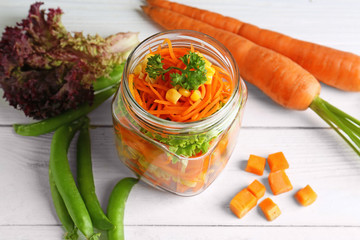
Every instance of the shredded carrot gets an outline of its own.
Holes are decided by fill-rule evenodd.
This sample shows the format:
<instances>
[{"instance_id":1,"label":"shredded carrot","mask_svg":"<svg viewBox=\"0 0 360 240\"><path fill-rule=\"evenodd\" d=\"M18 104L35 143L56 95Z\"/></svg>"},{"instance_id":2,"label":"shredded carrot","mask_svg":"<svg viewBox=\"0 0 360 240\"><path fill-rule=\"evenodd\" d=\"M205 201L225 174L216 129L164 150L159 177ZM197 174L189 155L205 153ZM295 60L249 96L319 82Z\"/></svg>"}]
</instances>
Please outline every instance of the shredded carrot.
<instances>
[{"instance_id":1,"label":"shredded carrot","mask_svg":"<svg viewBox=\"0 0 360 240\"><path fill-rule=\"evenodd\" d=\"M200 86L201 98L203 99L205 97L206 91L205 86L203 84L201 85Z\"/></svg>"},{"instance_id":2,"label":"shredded carrot","mask_svg":"<svg viewBox=\"0 0 360 240\"><path fill-rule=\"evenodd\" d=\"M148 112L155 115L166 114L171 114L169 113L175 114L173 113L178 114L182 112L182 110L180 109L178 110L149 110Z\"/></svg>"},{"instance_id":3,"label":"shredded carrot","mask_svg":"<svg viewBox=\"0 0 360 240\"><path fill-rule=\"evenodd\" d=\"M165 105L175 105L172 103L167 101L161 100L156 100L158 99L154 100L154 102Z\"/></svg>"},{"instance_id":4,"label":"shredded carrot","mask_svg":"<svg viewBox=\"0 0 360 240\"><path fill-rule=\"evenodd\" d=\"M153 92L160 100L164 100L162 96L160 95L158 91L154 89L150 83L148 83L148 85Z\"/></svg>"},{"instance_id":5,"label":"shredded carrot","mask_svg":"<svg viewBox=\"0 0 360 240\"><path fill-rule=\"evenodd\" d=\"M219 108L220 104L218 103L216 103L216 104L209 112L204 115L204 118L209 116L216 112Z\"/></svg>"},{"instance_id":6,"label":"shredded carrot","mask_svg":"<svg viewBox=\"0 0 360 240\"><path fill-rule=\"evenodd\" d=\"M164 119L181 122L188 122L197 121L209 116L218 111L229 98L232 94L233 88L231 87L233 83L229 73L224 69L211 63L211 66L215 72L212 79L211 84L201 84L198 89L190 89L191 95L195 90L199 90L201 95L199 100L191 100L190 96L186 95L182 95L174 101L172 99L168 100L167 93L170 89L176 89L178 92L178 87L172 85L170 74L175 73L182 73L177 69L172 69L160 77L151 82L147 80L147 76L146 67L142 68L142 72L139 74L131 73L129 79L130 91L139 105L151 114ZM149 49L150 54L160 54L164 69L171 67L176 67L180 69L186 69L186 64L179 59L190 52L197 52L192 43L190 48L180 47L173 47L170 39L165 39L162 44L158 46L156 50ZM206 62L206 58L202 56Z\"/></svg>"},{"instance_id":7,"label":"shredded carrot","mask_svg":"<svg viewBox=\"0 0 360 240\"><path fill-rule=\"evenodd\" d=\"M163 44L167 43L168 45L169 53L171 57L174 61L178 61L178 60L175 55L173 50L171 41L170 40L166 38L163 43Z\"/></svg>"},{"instance_id":8,"label":"shredded carrot","mask_svg":"<svg viewBox=\"0 0 360 240\"><path fill-rule=\"evenodd\" d=\"M138 91L134 91L135 100L139 103L141 107L144 107L144 105L139 95Z\"/></svg>"},{"instance_id":9,"label":"shredded carrot","mask_svg":"<svg viewBox=\"0 0 360 240\"><path fill-rule=\"evenodd\" d=\"M131 93L135 98L134 90L134 86L133 79L134 81L134 76L135 75L131 74L129 76L129 88Z\"/></svg>"}]
</instances>

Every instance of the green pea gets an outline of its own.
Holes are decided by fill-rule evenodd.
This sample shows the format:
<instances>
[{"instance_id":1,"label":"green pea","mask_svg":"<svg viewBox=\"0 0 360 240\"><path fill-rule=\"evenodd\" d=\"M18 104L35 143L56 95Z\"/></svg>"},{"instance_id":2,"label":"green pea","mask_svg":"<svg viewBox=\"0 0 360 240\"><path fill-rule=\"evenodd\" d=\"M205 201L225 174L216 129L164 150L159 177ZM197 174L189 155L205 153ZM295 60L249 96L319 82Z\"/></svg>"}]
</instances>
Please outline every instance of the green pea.
<instances>
[{"instance_id":1,"label":"green pea","mask_svg":"<svg viewBox=\"0 0 360 240\"><path fill-rule=\"evenodd\" d=\"M108 240L124 240L124 224L123 226L124 217L125 205L130 192L132 188L138 181L138 179L132 178L124 178L118 182L111 193L108 205L107 212L109 220L114 224L114 228L108 231Z\"/></svg>"},{"instance_id":2,"label":"green pea","mask_svg":"<svg viewBox=\"0 0 360 240\"><path fill-rule=\"evenodd\" d=\"M73 221L78 228L84 235L88 239L94 240L98 239L98 234L94 234L92 222L90 216L83 200L78 190L70 168L67 156L67 151L70 143L77 130L81 127L84 121L80 120L72 123L63 125L56 130L52 138L49 164L52 175L57 188L62 198L70 216Z\"/></svg>"},{"instance_id":3,"label":"green pea","mask_svg":"<svg viewBox=\"0 0 360 240\"><path fill-rule=\"evenodd\" d=\"M77 229L68 212L59 192L58 191L56 186L50 169L49 170L49 181L52 198L56 213L63 226L66 231L66 235L65 233L64 238L65 239L75 240L78 239Z\"/></svg>"},{"instance_id":4,"label":"green pea","mask_svg":"<svg viewBox=\"0 0 360 240\"><path fill-rule=\"evenodd\" d=\"M113 228L113 225L106 216L103 211L96 195L94 182L92 169L91 152L91 146L89 130L89 120L87 119L84 123L80 130L77 145L77 177L78 187L81 195L89 212L92 221L94 226L95 227L101 230L108 230Z\"/></svg>"}]
</instances>

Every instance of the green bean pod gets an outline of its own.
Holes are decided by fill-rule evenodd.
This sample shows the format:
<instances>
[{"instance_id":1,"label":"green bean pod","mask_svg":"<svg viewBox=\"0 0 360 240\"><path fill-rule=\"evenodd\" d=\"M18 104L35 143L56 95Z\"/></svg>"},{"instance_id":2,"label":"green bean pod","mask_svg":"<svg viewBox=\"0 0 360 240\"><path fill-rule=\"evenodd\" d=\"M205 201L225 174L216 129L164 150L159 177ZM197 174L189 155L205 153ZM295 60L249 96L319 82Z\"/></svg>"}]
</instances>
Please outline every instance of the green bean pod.
<instances>
[{"instance_id":1,"label":"green bean pod","mask_svg":"<svg viewBox=\"0 0 360 240\"><path fill-rule=\"evenodd\" d=\"M124 217L125 205L130 192L132 188L138 181L138 179L132 178L124 178L118 182L111 193L108 205L107 212L109 220L114 224L114 228L108 231L108 240L124 240L124 227L123 223Z\"/></svg>"},{"instance_id":2,"label":"green bean pod","mask_svg":"<svg viewBox=\"0 0 360 240\"><path fill-rule=\"evenodd\" d=\"M51 172L53 176L56 186L73 221L78 228L84 235L88 239L94 240L98 238L98 234L94 234L92 222L84 202L78 190L70 168L67 156L67 150L72 139L77 130L81 127L84 121L77 121L70 124L66 124L60 127L55 132L51 144L50 161L49 163Z\"/></svg>"},{"instance_id":3,"label":"green bean pod","mask_svg":"<svg viewBox=\"0 0 360 240\"><path fill-rule=\"evenodd\" d=\"M82 197L87 208L94 226L95 227L101 230L108 230L113 228L113 224L109 220L103 211L96 195L92 169L91 152L91 146L89 130L89 119L86 119L83 125L80 130L77 145L77 180L79 191Z\"/></svg>"},{"instance_id":4,"label":"green bean pod","mask_svg":"<svg viewBox=\"0 0 360 240\"><path fill-rule=\"evenodd\" d=\"M117 85L121 80L122 75L125 63L126 62L124 62L119 65L116 65L111 72L108 77L103 76L103 77L98 78L93 84L93 87L94 91L98 91L109 87L113 85Z\"/></svg>"},{"instance_id":5,"label":"green bean pod","mask_svg":"<svg viewBox=\"0 0 360 240\"><path fill-rule=\"evenodd\" d=\"M71 123L71 122L84 116L95 109L110 97L116 92L116 88L111 88L96 94L94 98L94 101L92 105L86 103L82 105L78 108L73 110L69 110L62 113L54 117L50 118L37 122L29 124L14 124L13 127L16 133L23 136L37 136L51 132L55 130L64 124Z\"/></svg>"},{"instance_id":6,"label":"green bean pod","mask_svg":"<svg viewBox=\"0 0 360 240\"><path fill-rule=\"evenodd\" d=\"M55 210L59 219L63 226L66 231L65 236L64 234L64 239L77 240L78 238L77 230L78 230L71 218L68 212L60 194L58 191L55 183L50 169L49 170L49 183L53 202Z\"/></svg>"}]
</instances>

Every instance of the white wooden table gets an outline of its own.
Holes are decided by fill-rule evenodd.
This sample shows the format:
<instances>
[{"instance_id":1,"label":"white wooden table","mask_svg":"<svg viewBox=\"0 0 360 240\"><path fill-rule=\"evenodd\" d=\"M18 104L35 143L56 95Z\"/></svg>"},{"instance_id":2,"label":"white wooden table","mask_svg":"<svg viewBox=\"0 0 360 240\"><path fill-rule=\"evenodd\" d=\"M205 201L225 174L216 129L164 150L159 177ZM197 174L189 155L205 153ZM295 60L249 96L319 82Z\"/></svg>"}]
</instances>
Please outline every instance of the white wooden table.
<instances>
[{"instance_id":1,"label":"white wooden table","mask_svg":"<svg viewBox=\"0 0 360 240\"><path fill-rule=\"evenodd\" d=\"M360 239L360 158L323 122L310 110L299 112L286 110L273 103L257 89L249 85L249 96L237 147L227 166L215 182L203 193L195 197L185 198L156 190L142 183L135 186L128 200L125 216L125 232L127 240L144 239L165 240L202 239L207 240L234 239ZM24 137L14 134L11 123L32 122L1 99L0 104L0 240L27 239L61 239L63 232L52 205L48 182L48 165L51 134L38 137ZM215 11L267 28L285 33L294 37L315 42L360 54L360 2L356 0L351 1L319 0L254 0L206 0L202 1L178 0L185 3ZM115 0L101 1L61 0L48 0L44 7L60 7L64 10L63 23L70 31L82 31L103 36L122 31L139 31L141 40L161 30L139 11L142 1L121 1ZM240 220L229 211L228 203L237 192L255 179L266 182L267 171L262 178L246 172L244 168L249 154L265 156L276 151L283 151L288 159L291 168L287 171L295 189L290 193L274 196L267 190L266 195L274 200L282 210L282 215L273 222L267 222L257 207ZM102 205L105 210L110 192L119 179L132 175L117 158L114 145L109 100L91 114L91 122L96 128L91 130L93 163L97 194ZM320 96L354 116L360 119L360 94L339 91L324 85ZM32 1L28 0L0 0L0 30L24 18ZM318 194L318 200L309 207L301 207L294 200L293 193L309 183ZM74 163L74 147L70 151L70 162Z\"/></svg>"}]
</instances>

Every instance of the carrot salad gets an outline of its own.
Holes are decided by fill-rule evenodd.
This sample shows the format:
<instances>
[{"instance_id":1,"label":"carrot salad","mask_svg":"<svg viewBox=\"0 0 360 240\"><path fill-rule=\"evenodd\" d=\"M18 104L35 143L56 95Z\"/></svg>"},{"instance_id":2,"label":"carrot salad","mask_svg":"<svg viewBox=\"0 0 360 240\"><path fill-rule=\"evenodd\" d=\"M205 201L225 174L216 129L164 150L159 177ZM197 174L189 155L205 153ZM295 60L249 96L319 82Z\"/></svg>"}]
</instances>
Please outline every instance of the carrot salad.
<instances>
[{"instance_id":1,"label":"carrot salad","mask_svg":"<svg viewBox=\"0 0 360 240\"><path fill-rule=\"evenodd\" d=\"M165 39L162 45L155 51L150 51L129 76L129 85L130 91L137 102L140 106L150 113L160 118L178 122L187 122L198 121L211 115L220 109L229 99L233 91L233 83L228 72L221 68L214 65L209 61L199 52L193 48L173 47L169 39Z\"/></svg>"}]
</instances>

